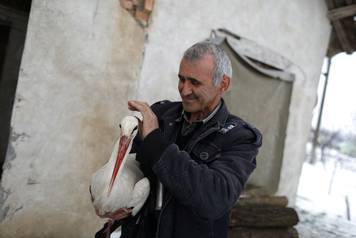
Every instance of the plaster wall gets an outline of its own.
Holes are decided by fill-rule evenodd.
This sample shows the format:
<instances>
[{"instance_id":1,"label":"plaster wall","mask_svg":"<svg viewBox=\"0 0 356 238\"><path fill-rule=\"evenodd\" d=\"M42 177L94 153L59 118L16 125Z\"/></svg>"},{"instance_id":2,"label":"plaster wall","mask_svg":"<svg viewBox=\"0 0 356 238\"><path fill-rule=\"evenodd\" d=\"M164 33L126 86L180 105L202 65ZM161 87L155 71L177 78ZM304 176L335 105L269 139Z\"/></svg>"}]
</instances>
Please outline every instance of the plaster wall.
<instances>
[{"instance_id":1,"label":"plaster wall","mask_svg":"<svg viewBox=\"0 0 356 238\"><path fill-rule=\"evenodd\" d=\"M65 0L59 1L33 0L24 52L22 60L12 120L12 130L0 190L0 237L67 237L93 237L95 232L101 227L102 220L97 218L91 204L88 188L91 176L110 156L113 144L118 135L118 122L127 112L126 99L135 97L136 83L141 66L145 36L145 32L119 4L116 0L101 1L97 0Z\"/></svg>"},{"instance_id":2,"label":"plaster wall","mask_svg":"<svg viewBox=\"0 0 356 238\"><path fill-rule=\"evenodd\" d=\"M278 53L298 66L294 69L296 76L292 93L291 103L283 161L282 168L280 174L269 174L277 177L277 183L269 186L279 188L271 192L288 196L293 205L304 158L305 145L309 130L313 107L315 103L318 82L323 59L325 55L331 28L326 16L327 11L324 0L310 1L306 0L294 1L275 0L271 1L255 0L247 1L232 1L228 0L196 1L182 0L180 1L157 1L153 12L153 16L145 49L145 54L138 89L138 97L151 103L163 99L178 100L179 96L177 90L177 74L181 57L185 49L197 41L208 38L212 29L225 28L239 35L249 39ZM258 168L253 176L258 185L264 186L265 178L258 173Z\"/></svg>"}]
</instances>

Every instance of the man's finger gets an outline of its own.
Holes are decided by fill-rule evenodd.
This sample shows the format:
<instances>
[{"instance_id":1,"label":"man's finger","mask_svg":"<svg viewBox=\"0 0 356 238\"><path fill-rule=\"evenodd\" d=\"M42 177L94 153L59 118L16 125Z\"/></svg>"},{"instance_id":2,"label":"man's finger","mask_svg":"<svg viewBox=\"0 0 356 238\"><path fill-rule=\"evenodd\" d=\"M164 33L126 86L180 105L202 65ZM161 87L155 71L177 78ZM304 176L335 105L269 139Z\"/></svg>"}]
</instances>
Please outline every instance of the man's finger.
<instances>
[{"instance_id":1,"label":"man's finger","mask_svg":"<svg viewBox=\"0 0 356 238\"><path fill-rule=\"evenodd\" d=\"M128 108L133 111L137 111L141 112L142 115L152 112L151 111L149 104L145 102L130 100L132 101L128 101Z\"/></svg>"},{"instance_id":2,"label":"man's finger","mask_svg":"<svg viewBox=\"0 0 356 238\"><path fill-rule=\"evenodd\" d=\"M146 109L150 108L149 104L146 102L131 100L127 102L130 104L128 105L134 107L138 109Z\"/></svg>"},{"instance_id":3,"label":"man's finger","mask_svg":"<svg viewBox=\"0 0 356 238\"><path fill-rule=\"evenodd\" d=\"M128 101L129 109L134 111L138 111L142 114L143 118L144 121L146 119L144 118L149 118L156 117L156 116L152 110L147 102L145 102L130 100L132 101Z\"/></svg>"}]
</instances>

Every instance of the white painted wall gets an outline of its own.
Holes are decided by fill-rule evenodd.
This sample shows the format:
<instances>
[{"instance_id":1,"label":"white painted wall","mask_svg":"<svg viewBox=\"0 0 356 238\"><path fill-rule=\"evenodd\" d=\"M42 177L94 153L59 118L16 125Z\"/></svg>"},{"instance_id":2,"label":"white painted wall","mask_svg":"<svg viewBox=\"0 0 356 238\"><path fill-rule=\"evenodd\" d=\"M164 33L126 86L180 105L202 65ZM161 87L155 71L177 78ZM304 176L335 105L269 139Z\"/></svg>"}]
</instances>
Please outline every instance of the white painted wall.
<instances>
[{"instance_id":1,"label":"white painted wall","mask_svg":"<svg viewBox=\"0 0 356 238\"><path fill-rule=\"evenodd\" d=\"M176 88L177 84L177 75L180 59L185 49L197 41L208 38L212 29L225 28L239 35L249 39L282 55L298 66L295 70L297 78L294 84L284 157L278 194L288 195L293 205L304 155L305 144L309 130L312 112L316 97L316 91L323 59L327 48L329 35L331 29L326 16L327 9L324 0L310 1L306 0L294 1L285 1L281 0L267 1L260 0L240 1L223 0L197 1L183 0L179 1L157 1L146 45L144 60L140 78L138 94L139 98L152 102L162 99L178 100L179 96Z\"/></svg>"},{"instance_id":2,"label":"white painted wall","mask_svg":"<svg viewBox=\"0 0 356 238\"><path fill-rule=\"evenodd\" d=\"M121 8L116 0L103 1L97 0L65 0L59 1L33 0L28 27L28 32L21 67L12 121L12 134L1 185L1 204L0 237L94 237L94 232L101 228L101 221L95 214L90 201L89 188L91 174L100 167L110 156L114 140L118 135L118 122L127 112L127 99L135 97L136 83L141 64L145 33L125 10Z\"/></svg>"}]
</instances>

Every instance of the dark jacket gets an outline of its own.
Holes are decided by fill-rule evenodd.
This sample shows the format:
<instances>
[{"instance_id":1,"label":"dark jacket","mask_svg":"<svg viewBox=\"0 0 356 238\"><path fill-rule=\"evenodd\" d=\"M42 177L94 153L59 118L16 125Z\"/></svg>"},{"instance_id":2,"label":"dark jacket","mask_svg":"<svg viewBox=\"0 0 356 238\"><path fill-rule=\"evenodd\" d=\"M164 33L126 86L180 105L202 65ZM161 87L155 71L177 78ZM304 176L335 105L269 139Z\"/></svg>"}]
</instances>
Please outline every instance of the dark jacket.
<instances>
[{"instance_id":1,"label":"dark jacket","mask_svg":"<svg viewBox=\"0 0 356 238\"><path fill-rule=\"evenodd\" d=\"M136 157L141 163L142 169L151 182L151 190L149 198L140 213L134 217L123 221L122 232L122 238L138 237L143 238L151 237L164 238L201 238L199 237L220 238L227 237L229 218L229 213L240 195L249 176L256 167L256 156L263 139L260 132L236 116L229 114L224 102L214 117L194 131L187 143L184 150L179 149L175 142L182 120L182 103L163 101L153 105L152 109L158 118L160 128L152 132L141 142L136 140L132 149L138 153ZM156 220L154 214L156 190L156 178L164 185L164 199L161 213Z\"/></svg>"}]
</instances>

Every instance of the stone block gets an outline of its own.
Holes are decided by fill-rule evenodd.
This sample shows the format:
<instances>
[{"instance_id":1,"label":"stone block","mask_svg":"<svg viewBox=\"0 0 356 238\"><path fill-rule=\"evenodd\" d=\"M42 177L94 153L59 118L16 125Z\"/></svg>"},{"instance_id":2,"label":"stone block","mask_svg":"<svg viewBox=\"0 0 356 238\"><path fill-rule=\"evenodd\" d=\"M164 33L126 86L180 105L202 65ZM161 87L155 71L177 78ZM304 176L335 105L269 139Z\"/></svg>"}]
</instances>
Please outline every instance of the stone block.
<instances>
[{"instance_id":1,"label":"stone block","mask_svg":"<svg viewBox=\"0 0 356 238\"><path fill-rule=\"evenodd\" d=\"M298 233L296 229L294 228L285 228L279 229L281 228L262 229L238 227L230 230L229 229L228 238L299 238Z\"/></svg>"},{"instance_id":2,"label":"stone block","mask_svg":"<svg viewBox=\"0 0 356 238\"><path fill-rule=\"evenodd\" d=\"M242 206L236 205L232 210L230 216L230 226L233 227L257 227L261 228L272 227L291 227L295 225L299 222L298 214L294 209L289 207L273 206L272 205L266 206L258 206L250 205Z\"/></svg>"}]
</instances>

